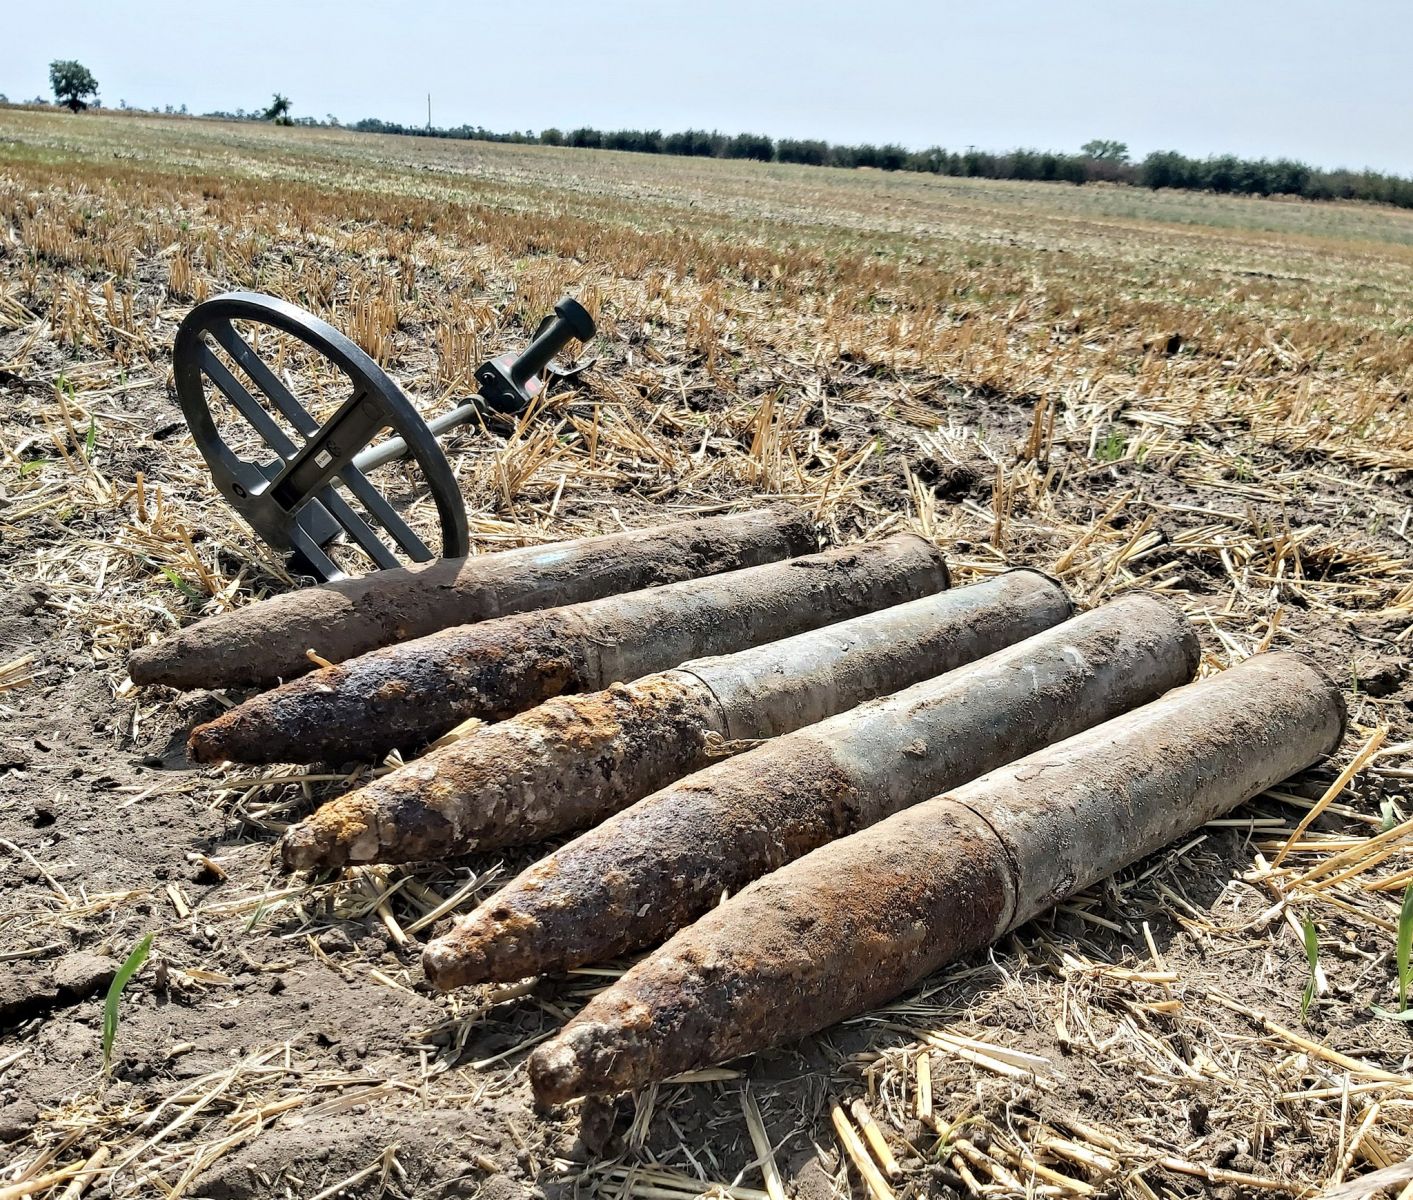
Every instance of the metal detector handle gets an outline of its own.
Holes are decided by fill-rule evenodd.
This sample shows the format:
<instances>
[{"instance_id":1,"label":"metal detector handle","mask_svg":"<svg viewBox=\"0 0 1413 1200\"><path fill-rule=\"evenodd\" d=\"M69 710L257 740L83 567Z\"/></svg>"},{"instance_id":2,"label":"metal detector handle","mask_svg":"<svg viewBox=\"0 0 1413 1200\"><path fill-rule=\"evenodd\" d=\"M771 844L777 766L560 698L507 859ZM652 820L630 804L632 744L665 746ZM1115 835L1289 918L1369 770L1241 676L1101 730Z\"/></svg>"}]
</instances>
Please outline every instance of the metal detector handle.
<instances>
[{"instance_id":1,"label":"metal detector handle","mask_svg":"<svg viewBox=\"0 0 1413 1200\"><path fill-rule=\"evenodd\" d=\"M486 402L495 410L496 389L503 389L506 381L529 396L535 394L531 383L570 340L588 341L595 334L595 324L590 314L575 300L566 296L556 305L555 314L544 321L530 345L518 359L505 355L479 370ZM470 422L479 415L485 416L485 405L477 398L465 402L426 423L430 432L437 435ZM408 452L404 439L394 437L364 451L355 458L354 465L365 472L401 458ZM509 369L503 373L498 370L492 378L484 378L488 368L495 367L509 361ZM527 398L517 397L514 412L525 406Z\"/></svg>"},{"instance_id":2,"label":"metal detector handle","mask_svg":"<svg viewBox=\"0 0 1413 1200\"><path fill-rule=\"evenodd\" d=\"M555 315L536 336L512 367L511 378L522 386L527 380L540 374L554 357L572 340L587 342L594 336L596 327L591 315L574 299L565 296L555 305Z\"/></svg>"},{"instance_id":3,"label":"metal detector handle","mask_svg":"<svg viewBox=\"0 0 1413 1200\"><path fill-rule=\"evenodd\" d=\"M490 408L501 413L517 414L524 410L540 392L542 385L539 375L560 350L571 340L586 342L594 336L595 324L587 310L572 298L564 297L555 305L555 315L544 324L523 354L517 357L512 354L501 355L477 368L475 375L481 396Z\"/></svg>"}]
</instances>

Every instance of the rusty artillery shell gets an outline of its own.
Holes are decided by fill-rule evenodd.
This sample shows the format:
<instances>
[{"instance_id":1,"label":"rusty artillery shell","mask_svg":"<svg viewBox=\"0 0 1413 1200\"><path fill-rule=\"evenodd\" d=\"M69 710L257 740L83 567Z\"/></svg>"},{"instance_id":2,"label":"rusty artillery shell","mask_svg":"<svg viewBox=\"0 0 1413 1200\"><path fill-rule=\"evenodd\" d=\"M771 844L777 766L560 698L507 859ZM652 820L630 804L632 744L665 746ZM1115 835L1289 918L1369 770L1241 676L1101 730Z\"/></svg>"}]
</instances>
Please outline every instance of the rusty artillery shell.
<instances>
[{"instance_id":1,"label":"rusty artillery shell","mask_svg":"<svg viewBox=\"0 0 1413 1200\"><path fill-rule=\"evenodd\" d=\"M252 699L193 731L189 744L196 759L264 762L367 757L432 739L469 717L503 719L561 693L598 689L706 654L739 650L946 589L949 576L941 553L928 541L913 534L897 534L885 540L587 602L448 629L405 644L388 647L319 671Z\"/></svg>"},{"instance_id":2,"label":"rusty artillery shell","mask_svg":"<svg viewBox=\"0 0 1413 1200\"><path fill-rule=\"evenodd\" d=\"M634 804L532 866L425 950L423 967L436 987L507 980L584 965L657 943L753 880L819 847L1063 737L1100 723L1191 679L1200 651L1190 624L1176 609L1151 596L1134 594L1115 601L971 664L780 738L695 774Z\"/></svg>"},{"instance_id":3,"label":"rusty artillery shell","mask_svg":"<svg viewBox=\"0 0 1413 1200\"><path fill-rule=\"evenodd\" d=\"M819 850L751 885L677 936L599 995L555 1038L535 1051L528 1065L536 1096L551 1103L586 1094L618 1092L795 1038L885 1003L953 959L979 949L1052 905L1218 816L1336 749L1344 730L1341 692L1299 655L1266 654L1036 753Z\"/></svg>"},{"instance_id":4,"label":"rusty artillery shell","mask_svg":"<svg viewBox=\"0 0 1413 1200\"><path fill-rule=\"evenodd\" d=\"M310 672L309 648L333 663L450 627L526 611L554 607L758 565L817 551L818 545L808 516L797 509L782 505L757 511L660 525L643 529L393 569L292 592L203 620L161 642L134 650L129 667L133 682L187 688L273 683Z\"/></svg>"},{"instance_id":5,"label":"rusty artillery shell","mask_svg":"<svg viewBox=\"0 0 1413 1200\"><path fill-rule=\"evenodd\" d=\"M752 741L780 735L976 659L1067 619L1073 608L1060 585L1039 572L1021 569L969 587L941 593L733 654L700 660L597 692L560 697L438 749L358 790L334 799L287 833L282 846L286 865L298 870L371 862L403 862L528 843L588 826Z\"/></svg>"}]
</instances>

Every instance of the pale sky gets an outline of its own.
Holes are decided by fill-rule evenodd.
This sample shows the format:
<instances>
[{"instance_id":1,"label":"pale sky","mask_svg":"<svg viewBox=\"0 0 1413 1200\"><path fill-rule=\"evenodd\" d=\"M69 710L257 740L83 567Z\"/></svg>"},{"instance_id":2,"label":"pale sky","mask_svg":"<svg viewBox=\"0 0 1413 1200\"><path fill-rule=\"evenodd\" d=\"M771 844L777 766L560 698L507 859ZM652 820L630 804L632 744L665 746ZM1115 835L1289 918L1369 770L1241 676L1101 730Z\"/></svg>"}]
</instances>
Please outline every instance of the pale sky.
<instances>
[{"instance_id":1,"label":"pale sky","mask_svg":"<svg viewBox=\"0 0 1413 1200\"><path fill-rule=\"evenodd\" d=\"M54 58L78 58L97 76L104 105L188 105L192 112L264 106L276 89L292 97L294 115L424 123L429 89L436 125L478 124L497 130L576 126L710 129L926 146L1073 150L1095 136L1127 141L1136 157L1155 149L1303 159L1319 166L1365 166L1413 176L1413 4L1406 0L1217 0L1147 3L1118 0L870 0L860 3L747 0L501 0L375 2L371 0L181 0L0 0L0 91L14 100L48 93L47 64Z\"/></svg>"}]
</instances>

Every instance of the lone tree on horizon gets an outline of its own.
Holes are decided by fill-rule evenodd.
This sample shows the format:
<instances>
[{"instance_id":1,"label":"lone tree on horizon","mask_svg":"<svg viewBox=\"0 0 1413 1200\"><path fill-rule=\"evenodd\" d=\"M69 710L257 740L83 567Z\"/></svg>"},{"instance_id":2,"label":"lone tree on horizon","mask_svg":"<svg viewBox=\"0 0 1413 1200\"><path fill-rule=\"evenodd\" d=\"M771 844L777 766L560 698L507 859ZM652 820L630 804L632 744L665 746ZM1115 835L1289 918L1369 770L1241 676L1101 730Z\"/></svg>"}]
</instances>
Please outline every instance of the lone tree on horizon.
<instances>
[{"instance_id":1,"label":"lone tree on horizon","mask_svg":"<svg viewBox=\"0 0 1413 1200\"><path fill-rule=\"evenodd\" d=\"M263 118L279 125L291 125L292 121L289 115L291 104L290 98L275 92L272 104L266 109Z\"/></svg>"},{"instance_id":2,"label":"lone tree on horizon","mask_svg":"<svg viewBox=\"0 0 1413 1200\"><path fill-rule=\"evenodd\" d=\"M72 113L77 113L89 107L88 98L97 101L98 83L89 70L75 60L53 60L50 65L50 79L52 89L58 102L68 107Z\"/></svg>"}]
</instances>

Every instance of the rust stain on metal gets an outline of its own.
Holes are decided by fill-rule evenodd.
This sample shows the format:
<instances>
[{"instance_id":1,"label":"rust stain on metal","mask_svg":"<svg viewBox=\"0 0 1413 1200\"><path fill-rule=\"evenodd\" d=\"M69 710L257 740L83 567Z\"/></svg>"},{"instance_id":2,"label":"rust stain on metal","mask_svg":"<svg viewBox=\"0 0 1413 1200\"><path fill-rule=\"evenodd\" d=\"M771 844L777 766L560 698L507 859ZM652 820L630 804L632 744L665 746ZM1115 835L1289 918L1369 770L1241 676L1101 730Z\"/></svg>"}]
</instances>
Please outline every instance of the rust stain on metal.
<instances>
[{"instance_id":1,"label":"rust stain on metal","mask_svg":"<svg viewBox=\"0 0 1413 1200\"><path fill-rule=\"evenodd\" d=\"M571 623L551 613L525 613L440 634L437 655L415 653L416 643L375 651L344 664L319 670L254 699L193 730L188 749L196 761L306 761L311 747L326 758L365 757L370 748L387 749L418 740L427 728L440 732L471 716L500 719L564 691L585 687L588 669L580 648L568 634Z\"/></svg>"},{"instance_id":2,"label":"rust stain on metal","mask_svg":"<svg viewBox=\"0 0 1413 1200\"><path fill-rule=\"evenodd\" d=\"M754 884L723 908L707 914L602 994L552 1042L531 1055L531 1079L538 1100L557 1104L582 1094L620 1092L677 1073L676 1061L718 1062L830 1024L846 1015L870 1009L903 991L935 947L957 954L982 947L996 934L1012 903L1010 864L986 824L964 809L927 828L927 843L904 835L842 853L848 841L831 845L828 861L811 870L812 856ZM935 846L946 847L946 878L936 873Z\"/></svg>"},{"instance_id":3,"label":"rust stain on metal","mask_svg":"<svg viewBox=\"0 0 1413 1200\"><path fill-rule=\"evenodd\" d=\"M677 777L707 763L709 714L704 694L669 676L653 676L596 693L558 697L512 720L486 727L364 787L328 803L288 833L282 844L286 867L300 869L382 861L412 861L520 843L583 824L601 811L619 809L643 793L645 778Z\"/></svg>"},{"instance_id":4,"label":"rust stain on metal","mask_svg":"<svg viewBox=\"0 0 1413 1200\"><path fill-rule=\"evenodd\" d=\"M732 787L694 785L691 780L659 794L661 803L641 802L533 866L446 935L429 944L422 961L429 980L440 989L495 980L511 980L608 959L654 941L716 904L723 892L807 852L848 828L848 813L857 809L855 783L823 755L798 753L740 769L750 755L720 765L731 770ZM731 854L722 854L723 841L731 844Z\"/></svg>"}]
</instances>

